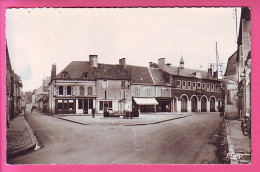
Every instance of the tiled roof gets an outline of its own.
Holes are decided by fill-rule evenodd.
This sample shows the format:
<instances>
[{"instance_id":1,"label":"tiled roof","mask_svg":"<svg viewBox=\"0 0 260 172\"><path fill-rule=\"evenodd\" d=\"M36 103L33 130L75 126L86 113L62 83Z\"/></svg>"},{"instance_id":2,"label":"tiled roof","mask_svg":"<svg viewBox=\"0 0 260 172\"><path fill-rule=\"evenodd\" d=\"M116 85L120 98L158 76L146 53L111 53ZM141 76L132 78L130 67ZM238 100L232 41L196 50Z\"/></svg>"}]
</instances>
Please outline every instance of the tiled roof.
<instances>
[{"instance_id":1,"label":"tiled roof","mask_svg":"<svg viewBox=\"0 0 260 172\"><path fill-rule=\"evenodd\" d=\"M149 68L151 74L156 85L166 85L170 83L168 82L166 77L163 72L162 69L158 68Z\"/></svg>"},{"instance_id":2,"label":"tiled roof","mask_svg":"<svg viewBox=\"0 0 260 172\"><path fill-rule=\"evenodd\" d=\"M227 65L225 74L223 75L228 76L236 74L237 67L236 62L237 54L237 50L234 54L229 57Z\"/></svg>"},{"instance_id":3,"label":"tiled roof","mask_svg":"<svg viewBox=\"0 0 260 172\"><path fill-rule=\"evenodd\" d=\"M104 64L98 64L98 68L93 68L93 70L91 70L91 67L90 62L86 61L72 61L69 65L62 70L56 77L57 78L62 78L62 74L63 72L67 72L68 74L68 79L82 79L83 73L87 73L88 75L88 77L86 77L90 80L93 80L97 78L100 79L130 79L130 77L126 69L122 69L124 68L120 65Z\"/></svg>"},{"instance_id":4,"label":"tiled roof","mask_svg":"<svg viewBox=\"0 0 260 172\"><path fill-rule=\"evenodd\" d=\"M209 76L207 71L194 69L184 68L173 66L169 66L165 65L165 71L170 74L173 75L179 76L190 77L196 77L195 74L197 72L199 72L201 75L201 79L217 79L211 76Z\"/></svg>"},{"instance_id":5,"label":"tiled roof","mask_svg":"<svg viewBox=\"0 0 260 172\"><path fill-rule=\"evenodd\" d=\"M130 73L131 73L131 77L132 83L145 84L154 84L153 80L148 69L148 67L144 67L138 66L127 65L127 68Z\"/></svg>"}]
</instances>

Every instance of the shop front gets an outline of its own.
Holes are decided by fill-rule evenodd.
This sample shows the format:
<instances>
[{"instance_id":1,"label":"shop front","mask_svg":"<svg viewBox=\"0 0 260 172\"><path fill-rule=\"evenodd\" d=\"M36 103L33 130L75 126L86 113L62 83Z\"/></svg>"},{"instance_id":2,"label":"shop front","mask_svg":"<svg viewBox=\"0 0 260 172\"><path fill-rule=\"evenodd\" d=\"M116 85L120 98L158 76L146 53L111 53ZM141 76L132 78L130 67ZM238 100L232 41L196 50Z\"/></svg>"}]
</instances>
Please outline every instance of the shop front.
<instances>
[{"instance_id":1,"label":"shop front","mask_svg":"<svg viewBox=\"0 0 260 172\"><path fill-rule=\"evenodd\" d=\"M158 105L156 107L156 112L171 112L172 110L172 98L156 98L156 100L158 103Z\"/></svg>"},{"instance_id":2,"label":"shop front","mask_svg":"<svg viewBox=\"0 0 260 172\"><path fill-rule=\"evenodd\" d=\"M76 99L56 99L55 104L55 113L58 114L76 114Z\"/></svg>"},{"instance_id":3,"label":"shop front","mask_svg":"<svg viewBox=\"0 0 260 172\"><path fill-rule=\"evenodd\" d=\"M155 98L133 98L133 108L134 110L139 109L141 113L142 112L156 112L156 107L159 103L157 102Z\"/></svg>"}]
</instances>

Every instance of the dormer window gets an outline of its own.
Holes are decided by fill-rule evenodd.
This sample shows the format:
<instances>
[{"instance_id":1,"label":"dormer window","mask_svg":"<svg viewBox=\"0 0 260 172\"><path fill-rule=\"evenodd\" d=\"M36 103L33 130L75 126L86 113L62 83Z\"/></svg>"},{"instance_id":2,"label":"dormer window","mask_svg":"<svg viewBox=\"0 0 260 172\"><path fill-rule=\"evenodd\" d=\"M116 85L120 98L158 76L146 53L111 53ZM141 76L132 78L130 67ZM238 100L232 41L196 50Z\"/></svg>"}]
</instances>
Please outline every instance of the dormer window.
<instances>
[{"instance_id":1,"label":"dormer window","mask_svg":"<svg viewBox=\"0 0 260 172\"><path fill-rule=\"evenodd\" d=\"M63 72L62 74L62 78L68 78L68 72Z\"/></svg>"},{"instance_id":2,"label":"dormer window","mask_svg":"<svg viewBox=\"0 0 260 172\"><path fill-rule=\"evenodd\" d=\"M88 77L88 73L86 72L84 73L83 73L82 77L83 79L87 79Z\"/></svg>"}]
</instances>

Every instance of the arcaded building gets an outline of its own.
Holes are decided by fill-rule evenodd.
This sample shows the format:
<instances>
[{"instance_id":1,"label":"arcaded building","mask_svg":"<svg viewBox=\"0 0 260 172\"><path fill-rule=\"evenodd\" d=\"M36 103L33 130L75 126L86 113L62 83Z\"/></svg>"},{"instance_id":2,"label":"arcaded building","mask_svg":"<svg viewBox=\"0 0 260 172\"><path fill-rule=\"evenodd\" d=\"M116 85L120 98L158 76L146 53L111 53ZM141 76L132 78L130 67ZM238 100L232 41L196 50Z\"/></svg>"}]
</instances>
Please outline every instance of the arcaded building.
<instances>
[{"instance_id":1,"label":"arcaded building","mask_svg":"<svg viewBox=\"0 0 260 172\"><path fill-rule=\"evenodd\" d=\"M49 105L51 113L60 114L87 114L91 113L91 109L95 108L97 113L103 113L106 107L110 113L121 113L125 110L133 111L138 110L142 112L217 112L222 104L221 92L219 88L221 81L218 80L216 73L212 73L212 69L205 71L184 68L184 61L182 57L179 67L171 66L165 63L165 59L159 59L158 64L150 62L149 67L128 65L125 58L119 59L119 64L106 64L98 63L98 55L89 55L89 61L73 61L58 74L56 76L56 66L53 64L49 95Z\"/></svg>"}]
</instances>

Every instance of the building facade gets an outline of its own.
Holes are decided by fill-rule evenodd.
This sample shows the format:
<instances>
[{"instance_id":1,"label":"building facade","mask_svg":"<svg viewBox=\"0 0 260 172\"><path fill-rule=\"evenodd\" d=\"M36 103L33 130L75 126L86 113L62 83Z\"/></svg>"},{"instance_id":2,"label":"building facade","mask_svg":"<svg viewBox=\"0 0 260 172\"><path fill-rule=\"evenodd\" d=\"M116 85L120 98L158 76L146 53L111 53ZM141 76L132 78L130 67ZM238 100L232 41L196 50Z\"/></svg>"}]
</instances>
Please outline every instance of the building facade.
<instances>
[{"instance_id":1,"label":"building facade","mask_svg":"<svg viewBox=\"0 0 260 172\"><path fill-rule=\"evenodd\" d=\"M238 52L237 59L239 66L238 76L239 80L238 88L239 104L239 109L240 117L241 117L247 114L251 114L251 21L250 8L246 7L242 7L241 11L240 26L238 38Z\"/></svg>"},{"instance_id":2,"label":"building facade","mask_svg":"<svg viewBox=\"0 0 260 172\"><path fill-rule=\"evenodd\" d=\"M89 62L83 61L75 61L71 62L68 66L57 75L55 75L56 71L56 66L53 66L52 72L52 76L50 84L50 97L49 104L51 113L74 114L87 114L91 113L92 108L95 108L97 113L103 113L106 108L111 113L118 113L122 112L126 108L131 107L130 88L130 77L127 71L125 64L125 59L120 59L120 63L116 65L104 64L98 63L98 55L89 55Z\"/></svg>"},{"instance_id":3,"label":"building facade","mask_svg":"<svg viewBox=\"0 0 260 172\"><path fill-rule=\"evenodd\" d=\"M14 119L21 111L22 113L22 101L21 88L23 87L22 82L19 76L16 74L14 72L11 65L9 54L7 46L6 47L6 120L8 124L8 121Z\"/></svg>"},{"instance_id":4,"label":"building facade","mask_svg":"<svg viewBox=\"0 0 260 172\"><path fill-rule=\"evenodd\" d=\"M95 108L97 113L103 113L106 108L111 113L122 113L126 110L132 111L151 112L214 112L219 111L222 102L222 95L219 86L221 81L217 79L216 73L212 73L212 68L208 72L197 70L184 68L184 61L181 57L180 67L171 66L165 63L165 59L159 59L157 64L150 62L149 67L126 65L125 58L119 59L119 64L104 64L98 63L98 55L89 55L89 61L73 61L56 76L56 65L53 65L49 90L49 105L51 113L60 114L87 114L91 113L92 108Z\"/></svg>"},{"instance_id":5,"label":"building facade","mask_svg":"<svg viewBox=\"0 0 260 172\"><path fill-rule=\"evenodd\" d=\"M166 64L164 58L158 59L158 64L152 64L150 65L156 68L160 68L163 72L166 79L170 83L171 87L171 92L173 112L215 112L219 111L219 110L222 105L223 99L223 95L220 88L221 84L221 80L218 80L217 72L212 72L211 68L207 71L193 69L189 69L184 67L184 62L183 57L181 57L179 67L175 66L171 66L170 64Z\"/></svg>"},{"instance_id":6,"label":"building facade","mask_svg":"<svg viewBox=\"0 0 260 172\"><path fill-rule=\"evenodd\" d=\"M237 52L236 52L230 57L229 57L225 74L224 75L225 96L225 118L228 119L237 119L240 117L239 110L239 98L237 93L238 91L238 82L239 78L238 73L238 65L239 65L236 59L237 59Z\"/></svg>"}]
</instances>

